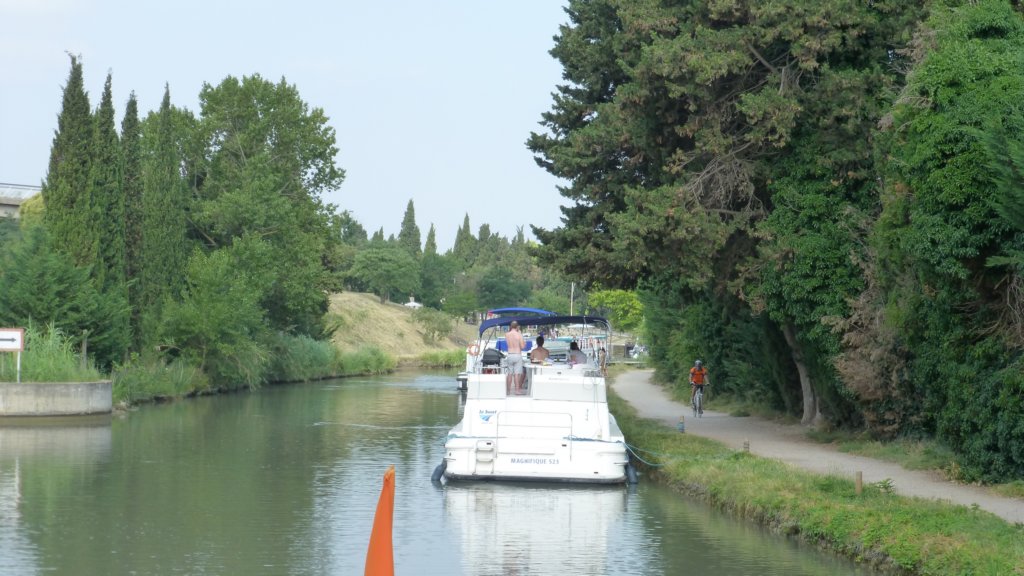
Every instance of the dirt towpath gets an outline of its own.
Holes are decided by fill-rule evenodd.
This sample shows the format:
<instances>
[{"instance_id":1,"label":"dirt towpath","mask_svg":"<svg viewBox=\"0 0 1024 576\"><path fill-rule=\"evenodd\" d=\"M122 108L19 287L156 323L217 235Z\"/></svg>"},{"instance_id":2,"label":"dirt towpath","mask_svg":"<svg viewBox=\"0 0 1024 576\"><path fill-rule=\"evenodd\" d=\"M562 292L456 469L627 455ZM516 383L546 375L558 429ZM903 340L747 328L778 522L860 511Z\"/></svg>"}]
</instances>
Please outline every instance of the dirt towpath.
<instances>
[{"instance_id":1,"label":"dirt towpath","mask_svg":"<svg viewBox=\"0 0 1024 576\"><path fill-rule=\"evenodd\" d=\"M776 459L794 466L815 472L836 474L854 478L857 471L862 471L864 484L868 484L891 479L895 492L901 495L942 500L967 506L975 505L1012 523L1024 523L1024 501L1000 496L985 488L952 483L931 472L906 470L897 464L839 452L829 447L809 441L800 425L785 425L753 417L733 417L723 413L706 410L702 418L693 418L691 408L670 399L661 387L651 382L652 370L635 370L617 376L612 386L615 392L633 406L641 416L675 427L681 415L685 416L685 432L717 440L736 450L742 450L745 441L749 441L750 452L759 456Z\"/></svg>"}]
</instances>

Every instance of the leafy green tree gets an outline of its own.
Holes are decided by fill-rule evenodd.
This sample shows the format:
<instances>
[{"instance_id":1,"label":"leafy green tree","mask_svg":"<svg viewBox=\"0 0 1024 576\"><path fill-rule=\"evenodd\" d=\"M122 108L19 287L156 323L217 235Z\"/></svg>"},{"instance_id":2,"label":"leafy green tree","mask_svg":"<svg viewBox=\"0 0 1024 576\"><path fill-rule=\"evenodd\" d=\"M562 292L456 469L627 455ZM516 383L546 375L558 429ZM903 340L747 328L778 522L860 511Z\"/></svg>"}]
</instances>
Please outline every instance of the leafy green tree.
<instances>
[{"instance_id":1,"label":"leafy green tree","mask_svg":"<svg viewBox=\"0 0 1024 576\"><path fill-rule=\"evenodd\" d=\"M469 318L472 313L479 310L480 306L475 292L467 289L457 289L445 297L442 307L443 311L458 317L465 318Z\"/></svg>"},{"instance_id":2,"label":"leafy green tree","mask_svg":"<svg viewBox=\"0 0 1024 576\"><path fill-rule=\"evenodd\" d=\"M343 243L356 247L360 247L364 246L369 242L367 233L364 227L348 211L344 211L332 217L332 223L336 231L336 237Z\"/></svg>"},{"instance_id":3,"label":"leafy green tree","mask_svg":"<svg viewBox=\"0 0 1024 576\"><path fill-rule=\"evenodd\" d=\"M331 279L329 289L333 291L340 291L344 288L345 279L354 261L355 255L369 243L366 231L347 210L329 217L330 232L325 246L324 265Z\"/></svg>"},{"instance_id":4,"label":"leafy green tree","mask_svg":"<svg viewBox=\"0 0 1024 576\"><path fill-rule=\"evenodd\" d=\"M887 355L900 359L895 371L872 370L872 375L884 383L885 405L898 429L933 431L957 451L965 478L995 479L1024 475L1024 454L1009 448L1024 443L1019 397L1024 389L1019 375L1021 342L1011 337L1016 304L1014 270L1000 259L1020 249L1020 237L1008 208L1016 204L1011 193L993 181L992 165L1005 161L993 157L989 140L1017 141L1024 130L1024 116L1018 100L1024 88L1024 21L1008 2L996 0L980 0L974 3L936 5L921 34L921 47L880 149L886 163L883 211L873 231L880 296L873 303L885 321L878 324L896 332L897 339L873 338L869 340L895 341Z\"/></svg>"},{"instance_id":5,"label":"leafy green tree","mask_svg":"<svg viewBox=\"0 0 1024 576\"><path fill-rule=\"evenodd\" d=\"M454 330L454 318L447 313L428 307L417 309L413 314L413 318L423 331L425 341L429 342L438 341L451 335Z\"/></svg>"},{"instance_id":6,"label":"leafy green tree","mask_svg":"<svg viewBox=\"0 0 1024 576\"><path fill-rule=\"evenodd\" d=\"M546 287L539 290L534 290L531 294L530 298L527 302L528 306L567 315L570 309L570 294L566 291L553 287Z\"/></svg>"},{"instance_id":7,"label":"leafy green tree","mask_svg":"<svg viewBox=\"0 0 1024 576\"><path fill-rule=\"evenodd\" d=\"M420 277L418 264L404 248L394 244L373 245L357 254L349 274L364 286L379 296L382 303L390 301L393 295L415 293L419 288Z\"/></svg>"},{"instance_id":8,"label":"leafy green tree","mask_svg":"<svg viewBox=\"0 0 1024 576\"><path fill-rule=\"evenodd\" d=\"M644 309L641 301L635 292L616 289L617 290L602 290L589 293L588 298L591 309L606 310L614 328L626 332L635 332L642 326L644 318Z\"/></svg>"},{"instance_id":9,"label":"leafy green tree","mask_svg":"<svg viewBox=\"0 0 1024 576\"><path fill-rule=\"evenodd\" d=\"M190 259L183 297L180 301L169 300L163 308L158 339L162 347L200 367L214 382L227 387L257 387L263 383L269 361L268 342L269 333L259 301L261 293L258 283L251 276L243 259L236 259L232 247L205 254L198 252Z\"/></svg>"},{"instance_id":10,"label":"leafy green tree","mask_svg":"<svg viewBox=\"0 0 1024 576\"><path fill-rule=\"evenodd\" d=\"M333 163L337 152L335 134L321 108L311 108L302 100L296 88L282 80L275 84L256 75L239 79L229 76L216 86L205 85L200 94L202 139L208 155L195 191L199 199L192 216L199 235L210 250L228 247L244 236L259 236L269 253L267 258L253 258L248 264L261 267L253 271L253 278L262 283L261 304L273 329L317 336L322 330L322 318L327 306L326 294L332 278L323 265L331 235L330 215L319 195L340 185L345 174Z\"/></svg>"},{"instance_id":11,"label":"leafy green tree","mask_svg":"<svg viewBox=\"0 0 1024 576\"><path fill-rule=\"evenodd\" d=\"M487 309L522 305L529 298L531 290L528 281L510 275L500 267L492 267L485 272L478 284L478 302Z\"/></svg>"},{"instance_id":12,"label":"leafy green tree","mask_svg":"<svg viewBox=\"0 0 1024 576\"><path fill-rule=\"evenodd\" d=\"M82 65L78 58L70 55L71 69L64 91L61 111L58 117L58 126L51 149L48 171L43 186L42 194L46 205L45 220L51 234L54 248L71 256L76 265L91 266L96 260L97 242L93 206L90 196L90 175L94 137L93 121L88 97L84 89Z\"/></svg>"},{"instance_id":13,"label":"leafy green tree","mask_svg":"<svg viewBox=\"0 0 1024 576\"><path fill-rule=\"evenodd\" d=\"M415 221L415 213L413 201L410 198L402 221L398 239L399 242L413 257L418 259L421 255L421 243L420 230Z\"/></svg>"}]
</instances>

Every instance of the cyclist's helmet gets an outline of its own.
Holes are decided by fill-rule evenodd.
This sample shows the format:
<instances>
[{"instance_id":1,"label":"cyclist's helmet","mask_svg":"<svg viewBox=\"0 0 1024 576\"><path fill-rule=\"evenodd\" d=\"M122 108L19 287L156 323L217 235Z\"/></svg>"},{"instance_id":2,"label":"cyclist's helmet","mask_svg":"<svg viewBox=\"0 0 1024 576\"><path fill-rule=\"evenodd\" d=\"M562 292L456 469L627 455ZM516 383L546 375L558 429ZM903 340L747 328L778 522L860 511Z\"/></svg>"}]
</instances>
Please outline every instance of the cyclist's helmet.
<instances>
[{"instance_id":1,"label":"cyclist's helmet","mask_svg":"<svg viewBox=\"0 0 1024 576\"><path fill-rule=\"evenodd\" d=\"M698 359L698 360L695 361L695 365L698 369L699 368L702 366L702 361Z\"/></svg>"}]
</instances>

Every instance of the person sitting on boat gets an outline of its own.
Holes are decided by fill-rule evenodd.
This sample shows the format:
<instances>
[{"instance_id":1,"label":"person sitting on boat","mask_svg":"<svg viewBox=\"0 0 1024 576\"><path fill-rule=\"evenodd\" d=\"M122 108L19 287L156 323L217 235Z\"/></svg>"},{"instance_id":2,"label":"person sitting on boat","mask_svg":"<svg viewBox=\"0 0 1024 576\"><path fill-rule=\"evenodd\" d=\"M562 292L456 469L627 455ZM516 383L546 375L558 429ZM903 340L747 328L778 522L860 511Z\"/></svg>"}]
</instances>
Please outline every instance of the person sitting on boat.
<instances>
[{"instance_id":1,"label":"person sitting on boat","mask_svg":"<svg viewBox=\"0 0 1024 576\"><path fill-rule=\"evenodd\" d=\"M536 346L530 353L530 357L531 363L540 364L544 362L548 359L550 354L549 350L543 347L545 341L543 335L539 335L536 339Z\"/></svg>"},{"instance_id":2,"label":"person sitting on boat","mask_svg":"<svg viewBox=\"0 0 1024 576\"><path fill-rule=\"evenodd\" d=\"M522 353L526 346L526 343L519 329L519 325L517 321L511 321L509 330L506 334L505 339L507 346L507 355L506 359L508 371L507 380L507 392L512 390L513 388L517 391L521 390L524 379L524 368L523 364Z\"/></svg>"},{"instance_id":3,"label":"person sitting on boat","mask_svg":"<svg viewBox=\"0 0 1024 576\"><path fill-rule=\"evenodd\" d=\"M577 342L573 340L570 344L570 351L568 355L568 361L570 365L575 364L585 364L589 362L589 360L585 353L581 351Z\"/></svg>"}]
</instances>

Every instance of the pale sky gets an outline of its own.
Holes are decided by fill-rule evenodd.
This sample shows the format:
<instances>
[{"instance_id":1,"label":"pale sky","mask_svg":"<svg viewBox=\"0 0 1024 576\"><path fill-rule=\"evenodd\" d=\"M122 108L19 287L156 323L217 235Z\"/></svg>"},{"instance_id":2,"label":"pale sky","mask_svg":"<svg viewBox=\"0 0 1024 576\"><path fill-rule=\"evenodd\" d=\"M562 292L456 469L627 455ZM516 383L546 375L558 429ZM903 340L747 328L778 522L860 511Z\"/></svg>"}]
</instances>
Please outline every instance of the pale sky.
<instances>
[{"instance_id":1,"label":"pale sky","mask_svg":"<svg viewBox=\"0 0 1024 576\"><path fill-rule=\"evenodd\" d=\"M474 232L485 222L495 232L511 238L519 226L556 227L561 219L559 181L537 166L524 143L552 103L551 93L561 81L561 67L549 54L560 24L567 23L566 0L422 0L360 1L177 0L171 3L136 0L0 0L0 183L39 185L44 177L62 95L70 67L68 52L82 57L85 85L93 109L98 105L107 71L111 72L118 127L130 92L136 92L141 116L159 107L165 83L170 85L172 103L198 113L198 94L204 82L216 85L227 76L259 75L275 82L283 76L310 106L323 108L337 134L339 153L335 163L347 172L344 184L324 199L354 214L370 234L383 226L386 235L398 233L407 202L412 198L423 240L432 222L436 226L439 250L448 250L467 212Z\"/></svg>"}]
</instances>

